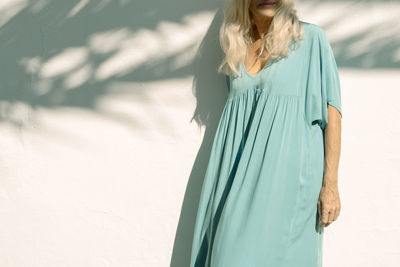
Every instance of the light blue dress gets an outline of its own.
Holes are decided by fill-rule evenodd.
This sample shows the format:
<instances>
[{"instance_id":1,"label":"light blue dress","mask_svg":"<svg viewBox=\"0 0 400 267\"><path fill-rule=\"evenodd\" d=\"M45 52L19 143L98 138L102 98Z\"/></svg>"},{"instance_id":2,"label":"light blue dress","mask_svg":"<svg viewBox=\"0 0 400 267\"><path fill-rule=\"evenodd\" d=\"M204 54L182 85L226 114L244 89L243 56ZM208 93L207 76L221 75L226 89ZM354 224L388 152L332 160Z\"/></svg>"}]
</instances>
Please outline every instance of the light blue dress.
<instances>
[{"instance_id":1,"label":"light blue dress","mask_svg":"<svg viewBox=\"0 0 400 267\"><path fill-rule=\"evenodd\" d=\"M242 62L239 75L227 76L228 97L222 113L214 140L203 185L195 226L190 267L322 267L322 252L323 228L318 228L318 216L317 203L323 179L324 165L324 130L328 121L327 104L333 105L342 115L339 75L333 52L323 29L316 24L300 21L304 30L304 37L300 44L293 48L288 57L269 61L265 67L255 76L248 74Z\"/></svg>"}]
</instances>

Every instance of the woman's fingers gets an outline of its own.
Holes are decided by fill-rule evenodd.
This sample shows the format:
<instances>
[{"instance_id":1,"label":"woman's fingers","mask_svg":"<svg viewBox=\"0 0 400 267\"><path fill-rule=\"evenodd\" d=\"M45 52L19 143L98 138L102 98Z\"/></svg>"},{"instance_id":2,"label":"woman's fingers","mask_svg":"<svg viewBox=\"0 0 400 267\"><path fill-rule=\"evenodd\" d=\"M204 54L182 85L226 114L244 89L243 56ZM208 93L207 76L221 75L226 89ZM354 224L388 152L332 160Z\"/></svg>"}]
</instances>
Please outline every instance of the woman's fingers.
<instances>
[{"instance_id":1,"label":"woman's fingers","mask_svg":"<svg viewBox=\"0 0 400 267\"><path fill-rule=\"evenodd\" d=\"M328 222L329 224L329 211L323 203L322 204L322 215L321 222L322 222L325 227Z\"/></svg>"},{"instance_id":2,"label":"woman's fingers","mask_svg":"<svg viewBox=\"0 0 400 267\"><path fill-rule=\"evenodd\" d=\"M320 216L320 224L325 227L327 226L337 219L339 215L339 209L334 207L330 207L326 205L323 204L323 202L318 202L318 209Z\"/></svg>"},{"instance_id":3,"label":"woman's fingers","mask_svg":"<svg viewBox=\"0 0 400 267\"><path fill-rule=\"evenodd\" d=\"M328 219L328 223L330 223L334 221L335 213L336 213L335 209L336 210L335 208L331 208L330 210L329 208Z\"/></svg>"},{"instance_id":4,"label":"woman's fingers","mask_svg":"<svg viewBox=\"0 0 400 267\"><path fill-rule=\"evenodd\" d=\"M318 209L320 225L324 227L328 226L330 224L338 218L341 206L340 203L339 193L336 186L323 186L321 190L320 195L318 201Z\"/></svg>"}]
</instances>

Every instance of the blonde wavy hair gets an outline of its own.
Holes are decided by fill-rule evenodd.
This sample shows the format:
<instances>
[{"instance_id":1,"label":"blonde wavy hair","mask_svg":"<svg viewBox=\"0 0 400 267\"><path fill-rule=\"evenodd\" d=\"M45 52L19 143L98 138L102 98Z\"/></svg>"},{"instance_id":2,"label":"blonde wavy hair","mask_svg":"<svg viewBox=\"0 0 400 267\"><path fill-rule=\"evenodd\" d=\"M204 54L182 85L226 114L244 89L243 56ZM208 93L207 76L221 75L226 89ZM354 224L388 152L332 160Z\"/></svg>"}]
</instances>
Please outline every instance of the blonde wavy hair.
<instances>
[{"instance_id":1,"label":"blonde wavy hair","mask_svg":"<svg viewBox=\"0 0 400 267\"><path fill-rule=\"evenodd\" d=\"M254 23L249 10L251 0L225 0L224 7L224 19L219 32L219 40L225 56L221 64L218 68L218 72L228 75L236 75L239 73L238 68L239 64L245 60L248 49L252 43L251 32ZM299 42L303 36L303 29L299 20L296 14L297 12L294 8L293 0L276 0L277 6L274 16L270 24L267 34L263 37L260 49L257 56L260 60L275 59L282 57L286 57L290 52L291 46Z\"/></svg>"}]
</instances>

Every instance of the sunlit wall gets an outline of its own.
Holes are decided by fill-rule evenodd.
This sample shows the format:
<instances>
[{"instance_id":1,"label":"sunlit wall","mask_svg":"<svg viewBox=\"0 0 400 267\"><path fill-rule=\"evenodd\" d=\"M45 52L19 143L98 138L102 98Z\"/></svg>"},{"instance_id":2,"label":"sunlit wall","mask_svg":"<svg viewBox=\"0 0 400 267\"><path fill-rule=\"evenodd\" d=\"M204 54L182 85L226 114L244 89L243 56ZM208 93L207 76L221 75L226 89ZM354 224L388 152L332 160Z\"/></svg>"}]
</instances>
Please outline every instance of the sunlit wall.
<instances>
[{"instance_id":1,"label":"sunlit wall","mask_svg":"<svg viewBox=\"0 0 400 267\"><path fill-rule=\"evenodd\" d=\"M0 267L89 267L94 266L139 267L188 267L194 223L201 187L214 135L227 94L224 77L215 71L222 57L218 39L218 31L222 20L221 1L190 1L74 0L1 0L0 8ZM320 25L326 32L335 54L341 78L343 118L339 181L342 209L339 219L326 229L324 243L324 267L396 267L400 261L400 138L400 87L400 1L302 1L296 0L299 19Z\"/></svg>"}]
</instances>

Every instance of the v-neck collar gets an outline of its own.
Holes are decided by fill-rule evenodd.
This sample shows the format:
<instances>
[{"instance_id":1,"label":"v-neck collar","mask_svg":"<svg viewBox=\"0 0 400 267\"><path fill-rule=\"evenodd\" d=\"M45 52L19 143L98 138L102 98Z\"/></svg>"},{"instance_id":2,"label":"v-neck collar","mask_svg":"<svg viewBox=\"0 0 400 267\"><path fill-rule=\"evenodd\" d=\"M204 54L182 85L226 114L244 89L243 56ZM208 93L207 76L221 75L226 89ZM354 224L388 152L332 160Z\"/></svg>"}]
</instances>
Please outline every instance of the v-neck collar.
<instances>
[{"instance_id":1,"label":"v-neck collar","mask_svg":"<svg viewBox=\"0 0 400 267\"><path fill-rule=\"evenodd\" d=\"M241 62L241 65L243 70L246 74L252 78L257 78L260 74L261 73L272 64L274 59L272 57L259 72L255 75L250 74L247 70L245 66L244 62Z\"/></svg>"}]
</instances>

